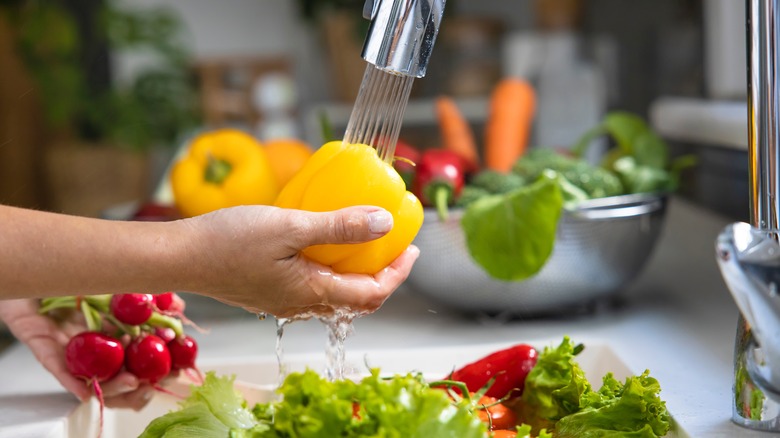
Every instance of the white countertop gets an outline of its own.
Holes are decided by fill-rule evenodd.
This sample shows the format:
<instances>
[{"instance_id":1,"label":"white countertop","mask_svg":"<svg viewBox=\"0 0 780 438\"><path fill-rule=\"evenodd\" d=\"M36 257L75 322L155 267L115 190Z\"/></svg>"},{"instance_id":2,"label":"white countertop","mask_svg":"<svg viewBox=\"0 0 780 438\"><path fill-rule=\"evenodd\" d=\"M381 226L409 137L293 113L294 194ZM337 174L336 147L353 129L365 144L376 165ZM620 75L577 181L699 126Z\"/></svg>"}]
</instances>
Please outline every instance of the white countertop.
<instances>
[{"instance_id":1,"label":"white countertop","mask_svg":"<svg viewBox=\"0 0 780 438\"><path fill-rule=\"evenodd\" d=\"M709 146L714 146L746 151L748 141L747 102L736 100L719 100L695 98L663 97L653 102L649 110L649 120L654 129L665 139Z\"/></svg>"},{"instance_id":2,"label":"white countertop","mask_svg":"<svg viewBox=\"0 0 780 438\"><path fill-rule=\"evenodd\" d=\"M716 235L731 221L675 198L669 205L669 215L659 243L646 269L633 285L624 292L625 303L617 308L604 310L596 314L567 318L529 319L505 322L465 318L402 288L378 312L355 322L355 333L347 340L346 349L373 350L380 348L473 345L483 343L550 340L569 335L576 341L600 340L609 344L635 373L648 368L662 384L662 395L675 419L694 437L765 437L769 435L744 429L731 423L732 350L738 313L717 269L713 252ZM77 405L75 398L68 396L51 376L38 365L28 350L17 345L0 355L0 437L62 436L65 418ZM191 319L212 330L209 334L197 335L202 358L212 361L221 358L274 355L276 325L270 320L259 322L253 316L211 301L189 300ZM283 346L286 353L324 352L325 330L317 321L295 322L286 328Z\"/></svg>"}]
</instances>

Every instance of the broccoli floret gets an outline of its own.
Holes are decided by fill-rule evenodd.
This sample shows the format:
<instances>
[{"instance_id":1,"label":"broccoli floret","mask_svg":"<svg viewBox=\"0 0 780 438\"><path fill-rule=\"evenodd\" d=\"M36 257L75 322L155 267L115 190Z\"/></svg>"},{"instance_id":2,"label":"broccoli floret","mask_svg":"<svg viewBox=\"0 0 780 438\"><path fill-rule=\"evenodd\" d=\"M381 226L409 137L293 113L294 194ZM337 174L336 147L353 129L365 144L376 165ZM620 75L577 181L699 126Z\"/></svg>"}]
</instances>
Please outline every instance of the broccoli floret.
<instances>
[{"instance_id":1,"label":"broccoli floret","mask_svg":"<svg viewBox=\"0 0 780 438\"><path fill-rule=\"evenodd\" d=\"M483 189L492 194L499 194L508 192L523 186L526 182L525 178L515 173L503 173L491 170L483 170L475 175L470 182L470 185Z\"/></svg>"},{"instance_id":2,"label":"broccoli floret","mask_svg":"<svg viewBox=\"0 0 780 438\"><path fill-rule=\"evenodd\" d=\"M523 177L527 180L534 180L546 169L550 169L559 173L567 180L584 191L591 198L598 198L623 194L624 188L619 178L611 172L603 168L594 166L581 159L566 156L548 148L536 148L529 151L519 160L514 165L513 172Z\"/></svg>"},{"instance_id":3,"label":"broccoli floret","mask_svg":"<svg viewBox=\"0 0 780 438\"><path fill-rule=\"evenodd\" d=\"M455 202L455 206L460 207L465 207L482 197L492 194L486 190L482 188L471 185L467 185L463 187L463 188L459 196Z\"/></svg>"},{"instance_id":4,"label":"broccoli floret","mask_svg":"<svg viewBox=\"0 0 780 438\"><path fill-rule=\"evenodd\" d=\"M562 170L572 167L572 159L561 154L550 148L532 148L525 153L513 166L513 172L529 180L535 180L546 168L560 172Z\"/></svg>"}]
</instances>

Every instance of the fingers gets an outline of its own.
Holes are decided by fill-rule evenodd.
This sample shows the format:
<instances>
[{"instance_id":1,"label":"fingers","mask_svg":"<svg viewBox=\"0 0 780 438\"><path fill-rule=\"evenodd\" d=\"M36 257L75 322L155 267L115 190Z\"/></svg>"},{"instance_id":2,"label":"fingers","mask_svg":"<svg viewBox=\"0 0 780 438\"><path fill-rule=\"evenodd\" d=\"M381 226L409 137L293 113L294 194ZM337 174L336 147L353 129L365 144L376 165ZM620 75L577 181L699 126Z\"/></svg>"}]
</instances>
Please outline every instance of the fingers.
<instances>
[{"instance_id":1,"label":"fingers","mask_svg":"<svg viewBox=\"0 0 780 438\"><path fill-rule=\"evenodd\" d=\"M359 243L379 238L386 234L393 228L393 216L387 211L377 207L359 206L328 212L311 213L299 211L294 214L300 214L300 220L296 223L297 229L291 236L296 249L302 249L312 245L323 244L334 244Z\"/></svg>"},{"instance_id":2,"label":"fingers","mask_svg":"<svg viewBox=\"0 0 780 438\"><path fill-rule=\"evenodd\" d=\"M156 391L149 383L144 383L137 387L137 389L127 392L116 394L110 397L104 396L105 406L112 408L129 408L137 411L143 408L153 397ZM100 387L105 389L105 383Z\"/></svg>"},{"instance_id":3,"label":"fingers","mask_svg":"<svg viewBox=\"0 0 780 438\"><path fill-rule=\"evenodd\" d=\"M27 341L28 346L35 356L38 361L57 379L64 388L74 394L79 400L84 401L88 400L92 393L92 389L82 380L71 375L66 366L62 347L54 339L47 337L40 336L32 338Z\"/></svg>"},{"instance_id":4,"label":"fingers","mask_svg":"<svg viewBox=\"0 0 780 438\"><path fill-rule=\"evenodd\" d=\"M372 312L379 308L384 302L407 278L415 261L419 255L419 249L411 244L393 263L373 277L361 275L343 275L321 276L328 289L328 304L337 307L345 306L357 310Z\"/></svg>"},{"instance_id":5,"label":"fingers","mask_svg":"<svg viewBox=\"0 0 780 438\"><path fill-rule=\"evenodd\" d=\"M122 371L111 379L106 381L101 384L101 388L105 399L110 398L134 391L139 388L141 384L135 375L125 371Z\"/></svg>"}]
</instances>

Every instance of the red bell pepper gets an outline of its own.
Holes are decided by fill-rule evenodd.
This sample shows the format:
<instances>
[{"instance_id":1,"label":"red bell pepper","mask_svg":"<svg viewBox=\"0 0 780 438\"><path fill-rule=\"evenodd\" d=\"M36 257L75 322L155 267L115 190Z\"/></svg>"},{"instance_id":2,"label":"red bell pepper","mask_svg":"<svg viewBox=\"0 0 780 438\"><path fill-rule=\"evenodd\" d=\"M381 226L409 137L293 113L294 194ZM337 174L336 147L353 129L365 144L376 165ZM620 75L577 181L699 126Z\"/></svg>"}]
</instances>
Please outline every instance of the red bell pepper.
<instances>
[{"instance_id":1,"label":"red bell pepper","mask_svg":"<svg viewBox=\"0 0 780 438\"><path fill-rule=\"evenodd\" d=\"M448 216L448 206L454 202L460 194L465 183L466 164L461 156L449 150L437 149L429 149L422 152L415 177L413 192L425 206L432 206L436 207L441 220L446 220Z\"/></svg>"},{"instance_id":2,"label":"red bell pepper","mask_svg":"<svg viewBox=\"0 0 780 438\"><path fill-rule=\"evenodd\" d=\"M448 379L463 382L470 392L476 392L485 387L491 379L495 379L491 386L486 390L485 395L499 399L509 396L510 398L520 396L522 392L527 375L536 364L538 353L532 346L525 344L520 344L495 352L463 367L452 373Z\"/></svg>"}]
</instances>

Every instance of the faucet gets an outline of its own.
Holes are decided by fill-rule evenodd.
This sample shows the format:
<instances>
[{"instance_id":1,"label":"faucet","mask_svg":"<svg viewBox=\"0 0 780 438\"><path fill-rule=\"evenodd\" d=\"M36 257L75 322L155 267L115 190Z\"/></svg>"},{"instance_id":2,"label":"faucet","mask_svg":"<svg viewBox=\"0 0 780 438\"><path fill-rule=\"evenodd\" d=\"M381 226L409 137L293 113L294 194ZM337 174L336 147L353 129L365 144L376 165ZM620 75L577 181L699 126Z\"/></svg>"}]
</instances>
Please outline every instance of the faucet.
<instances>
[{"instance_id":1,"label":"faucet","mask_svg":"<svg viewBox=\"0 0 780 438\"><path fill-rule=\"evenodd\" d=\"M380 69L392 73L419 78L425 76L429 58L440 26L446 0L367 0L364 5L363 17L371 21L363 48L362 57L368 62Z\"/></svg>"},{"instance_id":2,"label":"faucet","mask_svg":"<svg viewBox=\"0 0 780 438\"><path fill-rule=\"evenodd\" d=\"M748 134L750 222L729 224L719 235L716 242L716 258L725 282L740 312L735 343L732 419L735 423L752 429L780 432L780 292L780 188L780 90L778 86L780 71L780 0L747 0L748 78Z\"/></svg>"}]
</instances>

